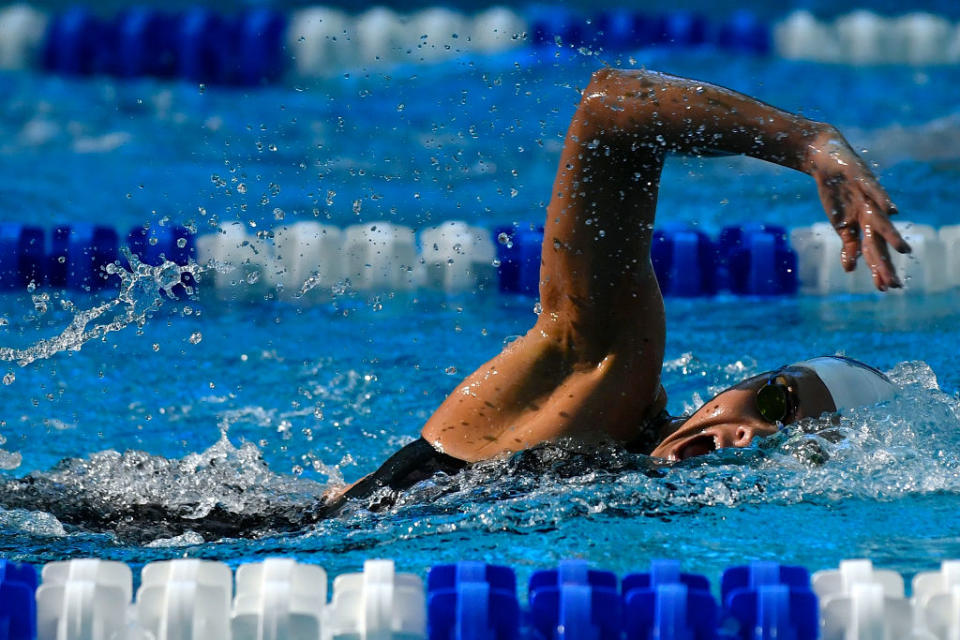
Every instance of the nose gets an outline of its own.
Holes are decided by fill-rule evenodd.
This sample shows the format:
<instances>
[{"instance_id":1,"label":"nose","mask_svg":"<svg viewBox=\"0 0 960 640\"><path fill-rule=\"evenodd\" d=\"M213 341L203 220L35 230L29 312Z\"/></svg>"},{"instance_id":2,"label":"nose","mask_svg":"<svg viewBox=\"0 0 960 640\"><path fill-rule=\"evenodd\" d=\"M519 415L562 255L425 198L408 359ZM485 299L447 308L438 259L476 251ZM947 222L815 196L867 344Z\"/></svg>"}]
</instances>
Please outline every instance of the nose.
<instances>
[{"instance_id":1,"label":"nose","mask_svg":"<svg viewBox=\"0 0 960 640\"><path fill-rule=\"evenodd\" d=\"M755 427L748 425L725 425L725 426L707 430L714 438L717 448L723 448L736 447L741 448L749 446L757 433Z\"/></svg>"}]
</instances>

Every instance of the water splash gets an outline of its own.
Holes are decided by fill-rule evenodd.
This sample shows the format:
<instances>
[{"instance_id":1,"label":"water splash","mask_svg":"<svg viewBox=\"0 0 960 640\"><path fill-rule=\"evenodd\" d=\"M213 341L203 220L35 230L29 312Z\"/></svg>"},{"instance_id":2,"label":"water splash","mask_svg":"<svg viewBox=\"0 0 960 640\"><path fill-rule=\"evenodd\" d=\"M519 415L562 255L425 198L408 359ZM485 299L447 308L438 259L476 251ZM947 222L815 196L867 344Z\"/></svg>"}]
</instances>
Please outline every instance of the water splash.
<instances>
[{"instance_id":1,"label":"water splash","mask_svg":"<svg viewBox=\"0 0 960 640\"><path fill-rule=\"evenodd\" d=\"M220 440L205 451L175 460L138 451L103 451L81 459L64 459L51 471L34 473L0 486L0 502L5 508L47 512L65 524L85 530L106 531L126 540L167 544L193 544L198 538L247 537L304 526L309 520L311 506L319 504L326 487L318 483L273 473L262 459L259 449L250 442L236 448L223 433Z\"/></svg>"},{"instance_id":2,"label":"water splash","mask_svg":"<svg viewBox=\"0 0 960 640\"><path fill-rule=\"evenodd\" d=\"M69 350L78 351L88 342L132 325L143 327L149 317L161 307L166 297L177 298L175 290L189 277L197 279L206 268L194 263L180 266L168 260L157 266L145 264L127 252L125 255L130 265L129 269L116 264L107 265L106 272L119 277L121 283L116 296L87 309L77 309L73 303L66 300L62 301L63 307L74 314L67 326L57 336L41 339L25 348L0 347L0 361L15 362L23 368L38 360L50 358L61 352ZM188 296L194 292L187 286Z\"/></svg>"},{"instance_id":3,"label":"water splash","mask_svg":"<svg viewBox=\"0 0 960 640\"><path fill-rule=\"evenodd\" d=\"M234 446L225 435L208 450L175 460L133 451L105 451L82 459L67 459L51 470L0 485L0 505L33 513L49 513L69 528L107 532L127 542L178 547L221 538L268 536L280 532L296 532L304 536L347 536L351 545L375 544L386 538L413 538L457 531L524 532L551 530L572 519L597 516L670 518L710 507L741 507L753 505L835 504L846 500L891 501L911 496L960 494L960 400L939 390L934 373L922 362L902 363L888 374L903 390L889 402L837 416L803 421L746 449L729 449L674 464L627 452L615 444L556 443L539 446L506 459L481 462L454 476L437 475L400 494L385 489L367 499L350 502L338 517L317 523L327 485L270 470L253 443ZM251 415L224 413L224 425L240 417L272 419L272 414Z\"/></svg>"}]
</instances>

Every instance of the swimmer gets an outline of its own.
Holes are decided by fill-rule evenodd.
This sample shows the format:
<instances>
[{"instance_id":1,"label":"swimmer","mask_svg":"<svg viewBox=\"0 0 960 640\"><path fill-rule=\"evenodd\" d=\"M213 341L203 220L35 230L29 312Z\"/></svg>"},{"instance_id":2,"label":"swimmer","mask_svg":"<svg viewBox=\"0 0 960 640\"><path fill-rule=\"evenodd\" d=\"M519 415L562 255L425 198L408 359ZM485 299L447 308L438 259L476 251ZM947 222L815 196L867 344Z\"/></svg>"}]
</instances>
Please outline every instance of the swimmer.
<instances>
[{"instance_id":1,"label":"swimmer","mask_svg":"<svg viewBox=\"0 0 960 640\"><path fill-rule=\"evenodd\" d=\"M889 220L897 209L870 170L834 127L791 114L725 88L652 71L603 69L593 75L569 127L547 210L540 276L541 312L533 328L460 383L426 423L419 439L394 454L379 470L355 484L328 503L334 509L350 498L367 497L384 486L399 491L438 472L455 473L469 464L563 438L589 442L614 439L630 450L676 461L727 447L744 447L796 420L873 404L892 395L896 387L877 370L848 358L827 356L800 362L746 380L720 393L689 417L673 418L666 413L667 396L660 382L665 336L664 305L650 257L659 182L666 154L747 155L806 173L815 179L823 208L842 240L841 262L851 272L862 256L879 291L902 286L891 263L888 246L904 254L911 249Z\"/></svg>"},{"instance_id":2,"label":"swimmer","mask_svg":"<svg viewBox=\"0 0 960 640\"><path fill-rule=\"evenodd\" d=\"M350 499L378 499L371 509L390 503L394 491L401 491L437 473L455 474L471 464L565 438L587 443L615 440L628 450L668 460L681 460L727 447L744 447L796 420L873 404L892 395L896 387L878 371L848 358L828 356L800 362L748 379L717 395L689 417L671 417L666 413L667 396L660 382L665 336L664 306L650 256L658 188L665 157L670 153L748 155L807 173L815 179L826 214L843 241L842 264L850 272L862 256L880 291L901 286L890 260L888 245L903 253L911 250L889 220L897 210L871 172L834 127L791 114L722 87L654 72L605 69L594 73L569 128L547 211L540 277L541 312L533 328L465 379L429 418L419 439L392 455L377 471L307 510L282 503L255 513L235 513L218 506L201 518L194 518L189 504L178 510L152 504L116 506L97 497L65 492L55 476L34 475L0 484L0 505L47 511L64 521L146 540L192 531L213 539L295 529L333 515Z\"/></svg>"}]
</instances>

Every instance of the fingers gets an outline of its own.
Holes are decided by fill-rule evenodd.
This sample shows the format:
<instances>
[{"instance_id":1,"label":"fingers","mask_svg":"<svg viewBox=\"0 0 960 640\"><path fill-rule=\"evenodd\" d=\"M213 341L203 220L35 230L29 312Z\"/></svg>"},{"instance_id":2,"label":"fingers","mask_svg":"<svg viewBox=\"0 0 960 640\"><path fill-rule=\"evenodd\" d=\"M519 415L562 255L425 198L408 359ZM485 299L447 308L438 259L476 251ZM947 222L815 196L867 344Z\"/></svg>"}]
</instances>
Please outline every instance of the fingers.
<instances>
[{"instance_id":1,"label":"fingers","mask_svg":"<svg viewBox=\"0 0 960 640\"><path fill-rule=\"evenodd\" d=\"M856 266L856 262L861 253L861 243L859 229L855 223L842 222L835 227L842 241L841 258L842 265L845 271L849 272L854 270Z\"/></svg>"},{"instance_id":2,"label":"fingers","mask_svg":"<svg viewBox=\"0 0 960 640\"><path fill-rule=\"evenodd\" d=\"M911 253L911 248L887 216L881 215L877 215L873 210L868 208L866 213L871 214L871 227L874 233L879 234L885 241L890 246L900 253ZM895 206L890 202L887 214L891 208L895 214L897 210Z\"/></svg>"},{"instance_id":3,"label":"fingers","mask_svg":"<svg viewBox=\"0 0 960 640\"><path fill-rule=\"evenodd\" d=\"M881 291L885 291L889 288L901 288L902 284L895 271L885 239L869 226L864 229L863 249L865 260L871 270L875 286Z\"/></svg>"}]
</instances>

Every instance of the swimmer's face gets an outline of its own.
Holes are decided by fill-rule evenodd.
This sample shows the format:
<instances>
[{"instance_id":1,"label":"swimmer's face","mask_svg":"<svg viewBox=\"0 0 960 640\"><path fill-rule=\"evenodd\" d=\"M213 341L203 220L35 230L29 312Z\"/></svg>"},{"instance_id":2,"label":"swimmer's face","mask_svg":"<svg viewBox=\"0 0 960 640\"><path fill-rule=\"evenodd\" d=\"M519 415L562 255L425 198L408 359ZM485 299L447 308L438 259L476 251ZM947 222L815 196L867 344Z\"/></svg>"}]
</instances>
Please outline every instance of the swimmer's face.
<instances>
[{"instance_id":1,"label":"swimmer's face","mask_svg":"<svg viewBox=\"0 0 960 640\"><path fill-rule=\"evenodd\" d=\"M787 424L806 417L815 417L837 410L829 392L821 380L810 370L798 367L786 367L773 372L769 372L749 379L722 392L706 403L680 426L676 431L664 439L650 455L674 460L680 460L709 453L719 448L736 447L748 447L754 438L775 434L780 426L764 419L757 406L757 392L773 375L780 376L789 384L791 405L790 415L786 419Z\"/></svg>"}]
</instances>

